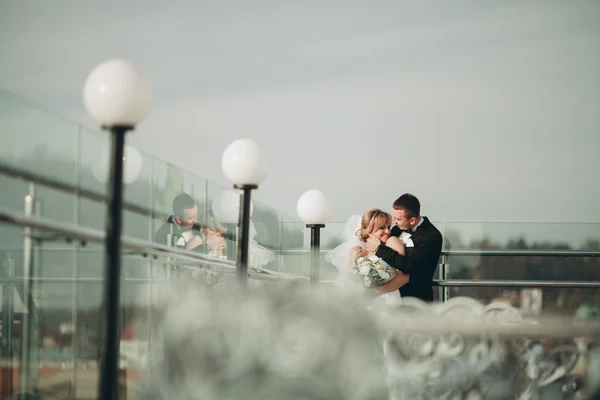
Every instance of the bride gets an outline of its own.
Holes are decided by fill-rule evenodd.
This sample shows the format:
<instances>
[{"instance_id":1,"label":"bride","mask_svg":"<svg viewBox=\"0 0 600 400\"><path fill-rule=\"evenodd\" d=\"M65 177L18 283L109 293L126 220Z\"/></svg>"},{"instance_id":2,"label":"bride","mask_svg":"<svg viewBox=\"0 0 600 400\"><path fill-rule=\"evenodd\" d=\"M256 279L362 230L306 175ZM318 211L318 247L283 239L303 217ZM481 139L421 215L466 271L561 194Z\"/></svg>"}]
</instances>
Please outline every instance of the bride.
<instances>
[{"instance_id":1,"label":"bride","mask_svg":"<svg viewBox=\"0 0 600 400\"><path fill-rule=\"evenodd\" d=\"M356 260L362 257L375 257L375 251L368 251L365 245L367 238L372 235L378 238L382 244L393 249L401 254L405 254L404 244L396 237L390 237L391 216L382 210L374 208L361 215L352 215L345 225L342 233L344 242L340 245L325 255L325 259L336 267L340 271L335 285L342 289L350 289L356 285L351 269ZM376 288L371 289L373 294L389 303L400 301L400 293L398 289L409 281L409 275L405 275L397 270L395 277L388 282ZM378 258L378 262L386 264L383 260Z\"/></svg>"}]
</instances>

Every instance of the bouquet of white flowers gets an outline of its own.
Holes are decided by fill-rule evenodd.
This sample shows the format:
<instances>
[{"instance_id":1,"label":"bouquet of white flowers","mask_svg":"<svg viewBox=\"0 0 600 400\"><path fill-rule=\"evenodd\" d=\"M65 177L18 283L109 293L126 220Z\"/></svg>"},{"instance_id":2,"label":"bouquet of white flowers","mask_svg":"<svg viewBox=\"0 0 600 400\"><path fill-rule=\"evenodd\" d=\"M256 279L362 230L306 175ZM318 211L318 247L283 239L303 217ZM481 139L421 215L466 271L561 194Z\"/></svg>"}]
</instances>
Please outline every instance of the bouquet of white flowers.
<instances>
[{"instance_id":1,"label":"bouquet of white flowers","mask_svg":"<svg viewBox=\"0 0 600 400\"><path fill-rule=\"evenodd\" d=\"M380 258L374 255L371 256L358 258L354 264L352 269L358 276L362 278L364 287L377 287L386 283L393 279L396 275L396 270L388 265Z\"/></svg>"}]
</instances>

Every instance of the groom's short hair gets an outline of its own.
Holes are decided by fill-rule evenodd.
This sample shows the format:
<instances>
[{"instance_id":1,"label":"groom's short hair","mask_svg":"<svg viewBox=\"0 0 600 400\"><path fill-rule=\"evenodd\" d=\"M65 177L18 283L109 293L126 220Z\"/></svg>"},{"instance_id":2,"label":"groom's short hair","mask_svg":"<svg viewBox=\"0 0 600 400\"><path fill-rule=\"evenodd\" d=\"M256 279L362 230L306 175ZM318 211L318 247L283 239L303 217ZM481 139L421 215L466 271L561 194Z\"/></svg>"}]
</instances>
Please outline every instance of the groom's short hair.
<instances>
[{"instance_id":1,"label":"groom's short hair","mask_svg":"<svg viewBox=\"0 0 600 400\"><path fill-rule=\"evenodd\" d=\"M407 218L420 217L420 203L417 197L409 193L406 193L399 197L393 204L393 208L397 210L405 210Z\"/></svg>"},{"instance_id":2,"label":"groom's short hair","mask_svg":"<svg viewBox=\"0 0 600 400\"><path fill-rule=\"evenodd\" d=\"M173 215L177 217L184 218L185 216L185 210L193 208L197 205L195 201L188 193L181 193L173 200L172 205L173 211Z\"/></svg>"}]
</instances>

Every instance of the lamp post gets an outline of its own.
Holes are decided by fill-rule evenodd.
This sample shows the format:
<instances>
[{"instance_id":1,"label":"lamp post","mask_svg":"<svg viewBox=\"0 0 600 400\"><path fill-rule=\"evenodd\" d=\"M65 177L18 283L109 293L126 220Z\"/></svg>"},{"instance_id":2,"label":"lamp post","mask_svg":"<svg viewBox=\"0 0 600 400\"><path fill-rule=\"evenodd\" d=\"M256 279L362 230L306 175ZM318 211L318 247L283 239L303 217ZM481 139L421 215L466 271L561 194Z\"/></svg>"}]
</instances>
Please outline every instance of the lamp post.
<instances>
[{"instance_id":1,"label":"lamp post","mask_svg":"<svg viewBox=\"0 0 600 400\"><path fill-rule=\"evenodd\" d=\"M251 191L256 188L267 178L268 166L266 158L259 146L253 139L238 139L229 144L223 153L221 162L223 173L236 189L240 190L239 212L238 223L239 231L237 257L237 265L238 277L241 283L245 286L247 279L247 275L249 248L249 232L251 208Z\"/></svg>"},{"instance_id":2,"label":"lamp post","mask_svg":"<svg viewBox=\"0 0 600 400\"><path fill-rule=\"evenodd\" d=\"M101 357L101 364L98 399L116 399L118 387L119 337L118 327L119 323L120 266L121 246L123 181L123 173L125 149L125 136L127 132L134 129L136 125L148 115L152 101L152 89L146 77L129 61L118 59L113 59L100 64L91 71L85 83L83 91L83 101L88 114L106 130L110 132L111 138L110 167L108 186L103 300L105 306L104 319L105 334Z\"/></svg>"},{"instance_id":3,"label":"lamp post","mask_svg":"<svg viewBox=\"0 0 600 400\"><path fill-rule=\"evenodd\" d=\"M320 240L320 229L325 227L331 219L333 215L333 205L327 196L323 191L316 189L306 191L300 197L297 204L297 213L299 217L311 231L311 270L310 281L312 285L317 285L319 281Z\"/></svg>"},{"instance_id":4,"label":"lamp post","mask_svg":"<svg viewBox=\"0 0 600 400\"><path fill-rule=\"evenodd\" d=\"M212 206L212 210L215 217L218 221L224 225L227 230L227 238L231 241L227 246L227 259L233 261L236 259L236 253L235 248L233 245L238 239L237 229L239 221L240 197L237 193L228 190L222 192L219 196L213 199ZM254 207L252 201L250 204L250 217L252 216Z\"/></svg>"}]
</instances>

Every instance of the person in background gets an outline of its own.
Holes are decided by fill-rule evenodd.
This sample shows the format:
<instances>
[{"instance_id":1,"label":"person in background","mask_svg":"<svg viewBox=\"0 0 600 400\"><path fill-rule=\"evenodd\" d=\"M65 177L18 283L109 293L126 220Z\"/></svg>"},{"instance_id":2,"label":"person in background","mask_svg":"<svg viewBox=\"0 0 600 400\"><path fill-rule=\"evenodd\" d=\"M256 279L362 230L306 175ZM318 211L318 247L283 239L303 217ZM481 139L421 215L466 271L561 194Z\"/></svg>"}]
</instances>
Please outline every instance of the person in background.
<instances>
[{"instance_id":1,"label":"person in background","mask_svg":"<svg viewBox=\"0 0 600 400\"><path fill-rule=\"evenodd\" d=\"M173 201L173 213L161 227L157 231L155 235L155 241L162 244L169 245L188 250L198 251L206 253L207 247L202 234L201 229L198 229L198 207L194 199L186 193L180 193ZM169 243L169 235L172 235L172 243Z\"/></svg>"},{"instance_id":2,"label":"person in background","mask_svg":"<svg viewBox=\"0 0 600 400\"><path fill-rule=\"evenodd\" d=\"M207 222L205 230L205 241L208 249L208 253L214 256L221 258L226 258L226 250L227 242L226 238L227 230L214 216L207 217Z\"/></svg>"}]
</instances>

